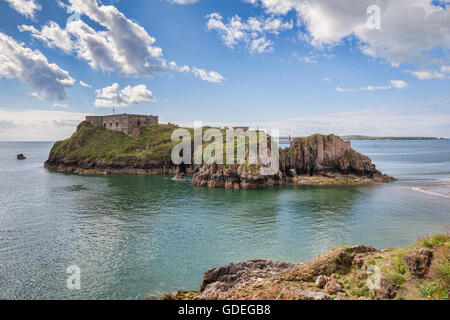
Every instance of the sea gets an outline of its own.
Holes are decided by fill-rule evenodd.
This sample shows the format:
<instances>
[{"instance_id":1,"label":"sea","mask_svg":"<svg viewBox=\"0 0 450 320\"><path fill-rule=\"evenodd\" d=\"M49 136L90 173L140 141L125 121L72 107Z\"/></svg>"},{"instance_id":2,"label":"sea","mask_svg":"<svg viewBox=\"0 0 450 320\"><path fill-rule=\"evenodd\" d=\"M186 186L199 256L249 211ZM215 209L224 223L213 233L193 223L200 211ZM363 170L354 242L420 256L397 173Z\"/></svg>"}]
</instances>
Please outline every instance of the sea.
<instances>
[{"instance_id":1,"label":"sea","mask_svg":"<svg viewBox=\"0 0 450 320\"><path fill-rule=\"evenodd\" d=\"M229 264L259 258L296 263L304 262L338 245L368 245L381 249L392 247L408 247L424 236L450 231L450 140L430 141L352 141L353 148L371 158L381 172L399 178L396 182L380 185L350 186L278 186L263 190L225 190L194 187L188 178L184 181L171 181L172 176L139 176L131 175L85 176L49 171L43 167L53 143L49 142L0 142L0 299L143 299L181 290L199 290L204 271ZM79 287L73 286L74 269L79 280ZM26 154L26 161L15 160L18 153Z\"/></svg>"}]
</instances>

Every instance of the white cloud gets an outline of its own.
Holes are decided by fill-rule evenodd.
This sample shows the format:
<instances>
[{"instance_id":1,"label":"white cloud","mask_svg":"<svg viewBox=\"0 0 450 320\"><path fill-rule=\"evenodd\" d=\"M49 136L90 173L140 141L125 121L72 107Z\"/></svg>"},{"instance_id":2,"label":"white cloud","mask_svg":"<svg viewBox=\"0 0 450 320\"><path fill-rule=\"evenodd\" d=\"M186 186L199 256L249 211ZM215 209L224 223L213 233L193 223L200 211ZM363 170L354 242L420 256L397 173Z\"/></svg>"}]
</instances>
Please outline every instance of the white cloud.
<instances>
[{"instance_id":1,"label":"white cloud","mask_svg":"<svg viewBox=\"0 0 450 320\"><path fill-rule=\"evenodd\" d=\"M147 102L154 102L156 101L152 94L145 85L140 85L132 87L128 86L121 90L119 84L115 83L113 85L96 91L97 98L96 98L94 106L99 107L106 107L110 108L115 107L127 107L131 105L136 104Z\"/></svg>"},{"instance_id":2,"label":"white cloud","mask_svg":"<svg viewBox=\"0 0 450 320\"><path fill-rule=\"evenodd\" d=\"M233 49L238 43L242 42L246 44L250 52L255 52L260 53L273 51L273 42L266 37L270 34L277 35L282 31L293 28L293 21L284 22L279 18L272 17L266 18L262 18L250 17L245 23L240 16L236 15L230 19L228 23L225 24L221 15L217 13L212 13L207 16L208 20L207 25L208 30L215 30L219 33L222 40L225 45Z\"/></svg>"},{"instance_id":3,"label":"white cloud","mask_svg":"<svg viewBox=\"0 0 450 320\"><path fill-rule=\"evenodd\" d=\"M176 68L171 68L168 62L163 57L162 48L153 45L157 41L148 34L145 29L128 18L113 5L99 5L96 0L69 0L69 4L65 6L68 12L86 16L103 27L105 30L98 31L80 19L69 19L64 30L56 22L52 22L38 30L32 26L20 26L18 30L30 32L33 37L42 40L48 47L56 47L68 54L76 54L79 58L87 61L92 68L108 72L117 71L123 76L147 76L166 71L186 72L187 66Z\"/></svg>"},{"instance_id":4,"label":"white cloud","mask_svg":"<svg viewBox=\"0 0 450 320\"><path fill-rule=\"evenodd\" d=\"M396 89L400 90L404 89L408 87L408 83L402 80L391 80L389 85L383 86L368 86L355 89L352 88L346 89L340 87L336 87L336 91L339 92L348 92L369 91L376 91L385 90Z\"/></svg>"},{"instance_id":5,"label":"white cloud","mask_svg":"<svg viewBox=\"0 0 450 320\"><path fill-rule=\"evenodd\" d=\"M194 67L193 66L192 71L196 76L205 81L207 81L213 83L220 83L224 81L225 80L222 75L214 71L209 71L209 72L203 69L200 69L196 67Z\"/></svg>"},{"instance_id":6,"label":"white cloud","mask_svg":"<svg viewBox=\"0 0 450 320\"><path fill-rule=\"evenodd\" d=\"M437 79L441 80L445 79L445 75L442 73L435 71L415 71L417 72L412 72L411 74L420 80L428 80Z\"/></svg>"},{"instance_id":7,"label":"white cloud","mask_svg":"<svg viewBox=\"0 0 450 320\"><path fill-rule=\"evenodd\" d=\"M442 71L440 72L446 73L450 73L450 66L442 66L440 70Z\"/></svg>"},{"instance_id":8,"label":"white cloud","mask_svg":"<svg viewBox=\"0 0 450 320\"><path fill-rule=\"evenodd\" d=\"M79 82L81 86L88 88L92 88L92 86L80 80Z\"/></svg>"},{"instance_id":9,"label":"white cloud","mask_svg":"<svg viewBox=\"0 0 450 320\"><path fill-rule=\"evenodd\" d=\"M431 0L382 0L375 2L371 0L348 0L344 1L326 0L245 0L247 2L264 7L268 13L284 15L293 10L297 13L300 23L305 27L307 34L304 38L309 39L311 45L317 48L330 47L338 45L346 38L354 36L359 40L359 46L363 53L374 58L380 58L396 66L402 63L441 63L437 60L434 60L428 53L434 49L450 50L450 9L447 5L445 9L437 5ZM369 16L366 12L367 8L374 4L379 5L381 10L381 30L371 30L366 26Z\"/></svg>"},{"instance_id":10,"label":"white cloud","mask_svg":"<svg viewBox=\"0 0 450 320\"><path fill-rule=\"evenodd\" d=\"M0 78L3 77L10 79L17 79L28 84L32 88L42 93L42 97L46 99L65 99L66 95L65 89L72 86L75 82L68 72L60 68L58 65L48 62L47 58L38 50L34 51L17 42L9 36L0 32Z\"/></svg>"},{"instance_id":11,"label":"white cloud","mask_svg":"<svg viewBox=\"0 0 450 320\"><path fill-rule=\"evenodd\" d=\"M408 83L402 80L391 80L390 83L391 87L395 89L404 89L408 87Z\"/></svg>"},{"instance_id":12,"label":"white cloud","mask_svg":"<svg viewBox=\"0 0 450 320\"><path fill-rule=\"evenodd\" d=\"M54 22L50 22L49 24L42 27L41 32L32 26L23 25L18 27L21 32L30 32L34 38L42 40L48 47L53 48L59 48L66 53L71 53L74 48L70 35L66 30L60 28L58 24Z\"/></svg>"},{"instance_id":13,"label":"white cloud","mask_svg":"<svg viewBox=\"0 0 450 320\"><path fill-rule=\"evenodd\" d=\"M198 2L198 0L167 0L168 2L184 5L188 4L192 4Z\"/></svg>"},{"instance_id":14,"label":"white cloud","mask_svg":"<svg viewBox=\"0 0 450 320\"><path fill-rule=\"evenodd\" d=\"M41 10L42 8L37 2L36 0L7 0L5 1L9 3L11 7L21 14L28 18L34 19L35 15L35 12Z\"/></svg>"},{"instance_id":15,"label":"white cloud","mask_svg":"<svg viewBox=\"0 0 450 320\"><path fill-rule=\"evenodd\" d=\"M51 106L54 108L67 108L68 106L69 105L65 104L56 103Z\"/></svg>"}]
</instances>

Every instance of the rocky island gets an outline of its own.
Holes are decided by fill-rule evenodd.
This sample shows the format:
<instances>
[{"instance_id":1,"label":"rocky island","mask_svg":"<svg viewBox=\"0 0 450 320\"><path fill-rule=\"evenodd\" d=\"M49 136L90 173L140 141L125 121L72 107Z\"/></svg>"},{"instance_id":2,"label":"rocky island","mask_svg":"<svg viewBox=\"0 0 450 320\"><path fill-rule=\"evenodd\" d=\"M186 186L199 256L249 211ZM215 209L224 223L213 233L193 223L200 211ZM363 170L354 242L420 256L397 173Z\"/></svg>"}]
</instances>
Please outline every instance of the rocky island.
<instances>
[{"instance_id":1,"label":"rocky island","mask_svg":"<svg viewBox=\"0 0 450 320\"><path fill-rule=\"evenodd\" d=\"M310 261L296 265L282 262L273 262L266 260L254 260L213 269L206 272L199 291L181 291L175 294L167 294L161 298L165 300L324 300L388 300L395 299L418 300L422 299L445 300L450 299L450 235L434 235L421 240L410 248L391 248L380 250L365 246L343 246L332 249Z\"/></svg>"},{"instance_id":2,"label":"rocky island","mask_svg":"<svg viewBox=\"0 0 450 320\"><path fill-rule=\"evenodd\" d=\"M379 172L369 158L358 153L351 148L351 144L337 136L316 134L309 137L294 139L289 147L279 150L279 171L271 175L261 175L261 164L207 165L198 165L184 164L177 166L171 160L172 149L180 142L171 140L173 131L180 128L172 124L167 125L159 124L146 125L133 130L133 136L94 125L86 121L81 123L71 138L55 143L45 164L46 168L64 172L71 172L79 174L175 174L179 177L185 173L193 175L193 184L197 186L207 186L211 188L246 189L256 189L285 183L306 184L343 184L382 183L396 180ZM193 134L194 129L185 128ZM258 131L258 135L266 134ZM204 147L209 143L203 143Z\"/></svg>"}]
</instances>

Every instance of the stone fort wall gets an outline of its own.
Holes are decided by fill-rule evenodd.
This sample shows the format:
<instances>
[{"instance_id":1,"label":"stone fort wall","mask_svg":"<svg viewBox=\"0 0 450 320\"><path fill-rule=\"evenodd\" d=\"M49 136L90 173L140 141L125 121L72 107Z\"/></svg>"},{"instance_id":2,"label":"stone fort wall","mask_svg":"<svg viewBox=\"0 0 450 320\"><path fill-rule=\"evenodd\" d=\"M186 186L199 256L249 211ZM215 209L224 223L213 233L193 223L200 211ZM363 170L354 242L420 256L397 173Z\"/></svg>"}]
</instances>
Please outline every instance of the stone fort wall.
<instances>
[{"instance_id":1,"label":"stone fort wall","mask_svg":"<svg viewBox=\"0 0 450 320\"><path fill-rule=\"evenodd\" d=\"M90 122L93 126L106 128L110 130L116 131L123 132L128 135L132 134L134 129L143 126L159 124L159 117L151 115L141 115L121 114L118 115L98 116L90 116L86 117L86 121Z\"/></svg>"}]
</instances>

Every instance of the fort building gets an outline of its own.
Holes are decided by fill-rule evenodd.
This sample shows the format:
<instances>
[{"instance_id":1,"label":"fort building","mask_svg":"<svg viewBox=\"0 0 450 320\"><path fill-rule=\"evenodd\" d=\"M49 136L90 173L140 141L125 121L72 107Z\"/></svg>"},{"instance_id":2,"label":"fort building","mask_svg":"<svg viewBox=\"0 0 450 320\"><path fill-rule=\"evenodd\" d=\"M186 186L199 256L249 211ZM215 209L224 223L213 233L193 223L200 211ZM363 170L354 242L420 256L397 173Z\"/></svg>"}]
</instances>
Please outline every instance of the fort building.
<instances>
[{"instance_id":1,"label":"fort building","mask_svg":"<svg viewBox=\"0 0 450 320\"><path fill-rule=\"evenodd\" d=\"M103 127L115 131L123 132L128 135L132 135L134 130L135 129L143 126L154 125L158 124L159 120L159 116L147 115L140 115L128 114L124 113L124 114L115 115L99 116L87 116L86 121L97 127Z\"/></svg>"}]
</instances>

